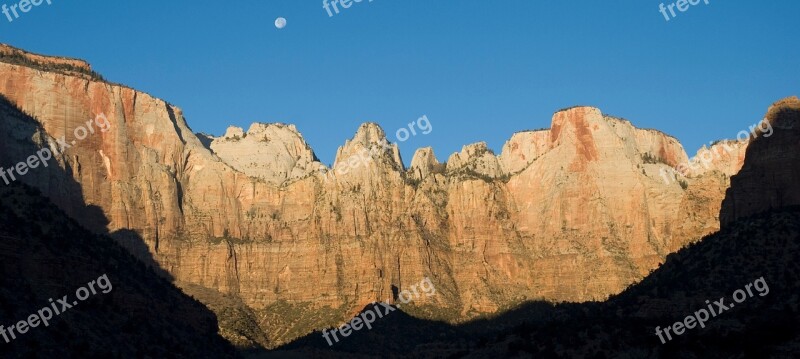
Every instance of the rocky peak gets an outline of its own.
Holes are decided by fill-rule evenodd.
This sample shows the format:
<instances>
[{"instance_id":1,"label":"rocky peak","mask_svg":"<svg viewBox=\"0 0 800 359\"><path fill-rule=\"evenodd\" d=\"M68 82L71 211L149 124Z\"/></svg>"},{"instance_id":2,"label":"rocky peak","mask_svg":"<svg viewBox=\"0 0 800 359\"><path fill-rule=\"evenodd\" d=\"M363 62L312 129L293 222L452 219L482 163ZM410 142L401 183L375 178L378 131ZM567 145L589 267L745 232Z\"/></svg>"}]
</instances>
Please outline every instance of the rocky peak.
<instances>
[{"instance_id":1,"label":"rocky peak","mask_svg":"<svg viewBox=\"0 0 800 359\"><path fill-rule=\"evenodd\" d=\"M245 137L243 128L235 126L229 126L226 130L226 131L222 138L224 140L239 140L243 137Z\"/></svg>"},{"instance_id":2,"label":"rocky peak","mask_svg":"<svg viewBox=\"0 0 800 359\"><path fill-rule=\"evenodd\" d=\"M317 160L313 151L293 125L254 123L246 133L241 127L230 126L222 137L212 138L209 148L222 160L235 169L251 177L262 179L274 184L279 185L289 180L300 178L319 168L321 164Z\"/></svg>"},{"instance_id":3,"label":"rocky peak","mask_svg":"<svg viewBox=\"0 0 800 359\"><path fill-rule=\"evenodd\" d=\"M417 179L422 179L428 176L432 172L437 172L438 168L440 164L436 158L433 150L430 146L429 147L421 148L416 151L412 160L411 165L408 171L411 176Z\"/></svg>"},{"instance_id":4,"label":"rocky peak","mask_svg":"<svg viewBox=\"0 0 800 359\"><path fill-rule=\"evenodd\" d=\"M594 131L607 126L599 109L591 107L581 106L559 111L553 115L550 136L551 148L566 144L575 145L576 162L589 162L596 161L599 157Z\"/></svg>"},{"instance_id":5,"label":"rocky peak","mask_svg":"<svg viewBox=\"0 0 800 359\"><path fill-rule=\"evenodd\" d=\"M609 124L616 134L623 141L623 149L628 152L630 156L639 156L643 163L662 163L671 167L675 167L682 163L686 163L688 159L687 155L683 147L677 139L660 131L649 129L642 129L634 127L630 121L621 118L610 116L604 116L604 120Z\"/></svg>"},{"instance_id":6,"label":"rocky peak","mask_svg":"<svg viewBox=\"0 0 800 359\"><path fill-rule=\"evenodd\" d=\"M798 124L800 121L800 99L796 96L791 96L778 101L771 106L769 108L765 118L771 125L773 129L788 129L793 130L798 128ZM763 131L759 132L759 136L763 134ZM761 128L765 128L768 126L761 126Z\"/></svg>"},{"instance_id":7,"label":"rocky peak","mask_svg":"<svg viewBox=\"0 0 800 359\"><path fill-rule=\"evenodd\" d=\"M241 304L248 311L277 344L294 338L283 329L292 325L299 336L318 327L342 325L336 320L377 300L391 298L394 287L404 290L425 277L433 278L441 294L422 304L443 313L459 313L452 321L466 321L476 313L491 313L531 297L555 302L605 299L647 276L669 253L717 229L720 202L728 183L719 176L703 176L689 181L688 189L661 181L657 171L667 165L642 163L643 153L681 156L668 137L654 131L636 130L622 121L607 121L597 109L582 106L554 114L553 129L514 135L498 160L484 143L470 145L451 157L448 169L465 169L484 178L504 173L498 166L521 169L506 181L429 182L416 188L395 170L403 166L396 146L387 144L384 132L376 124L365 124L338 152L337 163L376 147L375 158L346 181L319 182L316 177L291 181L282 189L244 175L262 175L276 182L295 176L295 169L317 170L302 160L314 157L299 134L290 126L257 124L246 131L232 127L224 136L203 138L220 157L215 159L190 133L177 108L134 90L23 66L0 62L0 92L8 102L0 122L0 160L14 164L34 152L25 147L7 150L32 138L38 125L49 138L57 138L101 111L114 123L110 132L89 137L48 168L64 170L69 183L40 168L23 177L84 224L88 212L71 207L68 203L91 204L103 221L98 231L131 234L118 239L140 257L153 259L186 290L196 287L214 294L205 304L221 303L216 294L242 299L237 305L221 304L220 319ZM774 105L767 117L787 129L776 128L774 136L757 138L747 153L748 163L737 178L725 212L738 216L800 201L800 195L791 191L799 181L796 126L797 99ZM336 308L325 322L298 325L314 308ZM415 156L412 168L421 170L436 164L433 152L424 149Z\"/></svg>"},{"instance_id":8,"label":"rocky peak","mask_svg":"<svg viewBox=\"0 0 800 359\"><path fill-rule=\"evenodd\" d=\"M356 163L361 159L372 159L360 162L368 165L374 163L384 163L395 169L404 169L398 146L395 144L390 144L387 139L384 131L378 124L369 122L361 125L352 139L346 141L344 145L339 148L337 152L334 168L340 168L344 166L355 167L359 167L350 165Z\"/></svg>"},{"instance_id":9,"label":"rocky peak","mask_svg":"<svg viewBox=\"0 0 800 359\"><path fill-rule=\"evenodd\" d=\"M271 130L274 132L282 131L283 132L292 134L296 136L301 136L299 132L294 124L272 123L261 123L257 122L252 124L248 130L248 134L255 134L267 132Z\"/></svg>"},{"instance_id":10,"label":"rocky peak","mask_svg":"<svg viewBox=\"0 0 800 359\"><path fill-rule=\"evenodd\" d=\"M350 143L357 143L363 146L368 147L372 145L381 143L382 141L386 140L386 135L384 130L376 123L368 122L361 125L352 139L346 141L346 145Z\"/></svg>"},{"instance_id":11,"label":"rocky peak","mask_svg":"<svg viewBox=\"0 0 800 359\"><path fill-rule=\"evenodd\" d=\"M462 152L452 154L448 160L447 165L447 172L454 173L462 172L486 176L493 178L501 177L503 174L499 161L492 151L485 142L479 142L462 147Z\"/></svg>"}]
</instances>

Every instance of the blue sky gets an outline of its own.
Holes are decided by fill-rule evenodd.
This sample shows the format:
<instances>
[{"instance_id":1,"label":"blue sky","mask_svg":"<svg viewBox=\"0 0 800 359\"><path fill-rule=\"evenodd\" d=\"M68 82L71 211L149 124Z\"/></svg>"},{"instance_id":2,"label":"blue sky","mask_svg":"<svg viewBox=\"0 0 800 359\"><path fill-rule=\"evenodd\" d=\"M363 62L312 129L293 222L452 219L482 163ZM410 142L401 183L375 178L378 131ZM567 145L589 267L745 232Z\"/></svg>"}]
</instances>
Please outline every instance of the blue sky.
<instances>
[{"instance_id":1,"label":"blue sky","mask_svg":"<svg viewBox=\"0 0 800 359\"><path fill-rule=\"evenodd\" d=\"M417 147L432 146L441 161L465 144L485 140L497 153L515 131L549 127L553 111L575 105L595 105L606 113L631 120L637 127L656 128L679 138L691 156L703 143L731 137L761 119L768 105L783 97L800 94L799 2L794 0L761 1L717 0L693 6L668 22L658 10L659 0L575 1L514 0L501 1L389 0L356 3L331 18L317 0L163 1L80 1L52 0L52 5L39 5L12 22L0 16L0 41L35 52L83 58L110 81L122 83L164 99L182 108L193 131L220 135L228 125L248 126L252 122L294 122L325 164L332 162L337 148L353 135L361 122L378 122L395 141L395 131L425 114L433 124L433 133L416 136L400 145L406 163ZM280 31L272 24L279 15L288 19L288 26Z\"/></svg>"}]
</instances>

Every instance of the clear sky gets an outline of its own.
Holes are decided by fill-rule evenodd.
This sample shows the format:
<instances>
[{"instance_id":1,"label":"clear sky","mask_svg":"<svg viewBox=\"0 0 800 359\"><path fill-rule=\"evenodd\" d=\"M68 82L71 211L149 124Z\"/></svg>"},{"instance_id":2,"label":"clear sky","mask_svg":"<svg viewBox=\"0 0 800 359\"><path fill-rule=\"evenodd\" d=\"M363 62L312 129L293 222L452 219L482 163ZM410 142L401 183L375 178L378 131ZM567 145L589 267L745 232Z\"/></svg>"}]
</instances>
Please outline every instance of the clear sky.
<instances>
[{"instance_id":1,"label":"clear sky","mask_svg":"<svg viewBox=\"0 0 800 359\"><path fill-rule=\"evenodd\" d=\"M482 1L464 0L364 0L330 18L319 0L249 0L227 1L188 0L84 1L50 0L10 22L0 13L0 41L35 52L83 58L110 81L122 83L166 100L182 108L193 131L221 135L229 124L248 127L251 122L293 122L325 163L332 163L336 150L364 121L378 122L395 141L395 131L425 114L433 125L433 133L417 136L400 145L406 163L417 147L432 146L441 161L466 144L483 140L497 152L515 131L549 127L553 111L575 105L599 106L603 112L631 120L638 127L655 128L680 138L690 155L708 141L732 137L761 119L768 105L783 97L800 94L799 0L713 0L707 5L702 1L668 22L659 11L661 0L557 1L531 0ZM280 31L273 24L279 15L288 19L288 26ZM9 6L17 2L0 0Z\"/></svg>"}]
</instances>

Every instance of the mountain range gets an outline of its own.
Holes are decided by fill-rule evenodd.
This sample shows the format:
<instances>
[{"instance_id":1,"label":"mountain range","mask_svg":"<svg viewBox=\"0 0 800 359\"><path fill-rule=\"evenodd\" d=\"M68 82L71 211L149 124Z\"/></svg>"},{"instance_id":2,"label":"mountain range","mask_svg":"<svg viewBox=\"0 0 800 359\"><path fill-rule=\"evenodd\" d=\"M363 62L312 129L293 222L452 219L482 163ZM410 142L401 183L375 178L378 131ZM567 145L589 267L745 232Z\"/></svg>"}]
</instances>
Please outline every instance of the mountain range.
<instances>
[{"instance_id":1,"label":"mountain range","mask_svg":"<svg viewBox=\"0 0 800 359\"><path fill-rule=\"evenodd\" d=\"M63 136L68 142L87 121L101 114L111 123L108 131L89 134L55 157L51 166L32 169L6 192L26 193L25 200L8 203L15 195L4 195L4 206L23 208L7 218L2 233L18 239L28 235L50 244L48 235L59 235L58 248L71 247L61 234L24 232L45 225L41 216L19 216L22 209L52 206L57 225L80 228L75 237L94 239L84 246L112 251L114 255L90 255L92 268L150 268L151 275L137 278L111 277L135 288L155 288L168 299L140 298L140 306L155 301L187 309L173 318L161 311L149 325L202 340L208 353L230 353L229 343L248 355L270 355L269 349L323 355L330 349L317 331L341 325L377 300L397 304L397 294L426 277L435 285L438 295L418 298L401 313L366 335L406 354L482 356L528 354L577 356L631 353L630 357L671 355L676 343L659 348L647 325L679 316L726 285L742 285L757 278L730 273L739 268L752 276L768 257L783 265L765 267L763 276L776 288L767 301L742 311L746 324L775 316L788 329L797 317L796 275L792 273L798 217L793 206L800 205L800 156L789 149L798 145L797 123L800 99L791 96L770 106L763 120L775 129L769 137L757 132L745 139L720 141L690 157L677 139L656 130L636 128L630 121L605 114L598 108L582 106L555 111L550 129L514 133L497 155L484 143L469 144L440 164L430 147L417 150L408 169L380 126L365 122L339 149L331 169L320 162L295 125L256 122L246 130L231 126L221 137L194 133L178 107L140 91L106 81L85 61L34 54L2 44L0 48L0 163L6 169L47 147L55 153ZM380 355L359 338L340 348L346 354ZM790 352L797 333L790 331L780 344L762 344L777 355ZM178 317L209 318L216 315L216 329ZM707 282L714 270L723 270L730 283ZM673 169L709 157L683 176ZM25 314L18 301L4 306L6 313ZM138 307L119 296L116 311ZM732 262L759 259L750 267L733 267ZM46 301L46 293L32 288L30 297ZM36 268L30 262L25 271L47 273L57 270ZM692 352L705 354L718 347L709 344ZM763 307L771 311L758 319L753 310ZM27 253L16 259L28 264L34 257ZM779 292L793 298L781 306ZM58 261L68 267L73 259L66 256ZM571 343L579 331L584 344ZM715 331L707 337L731 339ZM752 226L767 226L767 230L753 232ZM6 260L7 271L18 265ZM55 249L46 258L60 258ZM86 331L99 331L86 322ZM626 343L618 335L631 335ZM332 171L346 165L349 171Z\"/></svg>"}]
</instances>

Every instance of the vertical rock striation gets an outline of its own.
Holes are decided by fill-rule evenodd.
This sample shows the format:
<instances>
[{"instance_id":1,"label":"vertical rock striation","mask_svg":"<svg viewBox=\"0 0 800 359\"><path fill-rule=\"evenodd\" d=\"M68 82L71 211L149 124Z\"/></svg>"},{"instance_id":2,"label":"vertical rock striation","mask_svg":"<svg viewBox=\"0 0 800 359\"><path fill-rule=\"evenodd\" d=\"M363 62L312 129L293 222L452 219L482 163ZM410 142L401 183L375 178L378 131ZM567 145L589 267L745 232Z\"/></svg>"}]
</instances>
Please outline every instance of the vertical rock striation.
<instances>
[{"instance_id":1,"label":"vertical rock striation","mask_svg":"<svg viewBox=\"0 0 800 359\"><path fill-rule=\"evenodd\" d=\"M638 281L661 263L667 254L720 228L716 217L729 180L717 170L689 175L687 188L662 179L659 172L689 160L678 141L657 131L637 129L626 121L608 117L593 107L577 107L554 114L551 129L514 134L498 157L483 143L469 145L440 165L430 148L418 150L406 171L396 145L387 143L384 131L377 124L365 123L338 151L333 169L323 168L294 125L255 124L247 131L232 127L221 137L193 134L178 108L144 93L93 78L53 71L41 56L35 66L0 62L0 92L12 105L33 116L35 123L6 117L0 125L3 138L0 157L4 164L18 162L29 154L15 146L15 136L32 136L41 146L53 148L58 140L101 112L111 121L111 130L89 136L57 158L58 165L73 176L69 181L35 171L21 179L41 189L69 214L99 232L108 232L141 258L151 256L183 286L235 297L256 314L258 323L275 344L331 323L301 324L295 333L278 331L283 323L263 319L284 303L301 309L299 316L335 309L335 322L374 301L391 299L394 293L430 276L441 295L420 299L414 304L445 308L446 320L457 321L502 309L525 300L580 301L602 299ZM100 210L95 216L88 216L70 203L88 204ZM719 164L724 174L732 174L736 165L726 160ZM72 179L81 185L73 191L66 186Z\"/></svg>"}]
</instances>

